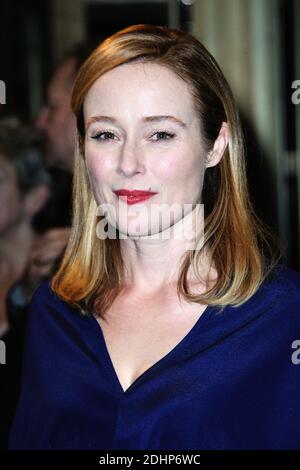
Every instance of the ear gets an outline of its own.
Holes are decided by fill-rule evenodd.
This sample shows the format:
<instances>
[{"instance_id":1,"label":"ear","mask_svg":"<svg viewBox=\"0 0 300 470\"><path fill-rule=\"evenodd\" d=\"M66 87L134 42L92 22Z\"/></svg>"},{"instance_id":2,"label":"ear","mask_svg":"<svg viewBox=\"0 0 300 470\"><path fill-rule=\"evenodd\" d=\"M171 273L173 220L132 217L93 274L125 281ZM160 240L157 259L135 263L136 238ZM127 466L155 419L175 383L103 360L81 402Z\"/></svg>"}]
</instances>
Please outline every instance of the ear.
<instances>
[{"instance_id":1,"label":"ear","mask_svg":"<svg viewBox=\"0 0 300 470\"><path fill-rule=\"evenodd\" d=\"M47 201L49 196L49 189L47 185L45 184L39 184L39 185L35 187L26 195L24 203L24 208L26 213L30 218L36 214L43 207Z\"/></svg>"},{"instance_id":2,"label":"ear","mask_svg":"<svg viewBox=\"0 0 300 470\"><path fill-rule=\"evenodd\" d=\"M225 151L228 144L228 134L229 134L227 122L223 122L217 138L214 143L213 149L209 152L206 158L206 168L215 166L219 163Z\"/></svg>"}]
</instances>

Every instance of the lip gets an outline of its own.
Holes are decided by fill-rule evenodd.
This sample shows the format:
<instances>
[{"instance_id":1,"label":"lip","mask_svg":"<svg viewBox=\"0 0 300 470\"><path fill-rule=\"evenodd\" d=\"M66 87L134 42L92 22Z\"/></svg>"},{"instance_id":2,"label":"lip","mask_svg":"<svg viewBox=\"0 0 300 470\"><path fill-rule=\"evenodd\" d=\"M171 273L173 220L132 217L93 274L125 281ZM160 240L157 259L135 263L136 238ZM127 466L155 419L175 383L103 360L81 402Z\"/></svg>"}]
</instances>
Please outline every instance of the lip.
<instances>
[{"instance_id":1,"label":"lip","mask_svg":"<svg viewBox=\"0 0 300 470\"><path fill-rule=\"evenodd\" d=\"M113 192L117 195L117 196L129 205L145 201L154 195L158 193L155 192L146 191L138 190L132 190L132 191L124 189L120 189Z\"/></svg>"}]
</instances>

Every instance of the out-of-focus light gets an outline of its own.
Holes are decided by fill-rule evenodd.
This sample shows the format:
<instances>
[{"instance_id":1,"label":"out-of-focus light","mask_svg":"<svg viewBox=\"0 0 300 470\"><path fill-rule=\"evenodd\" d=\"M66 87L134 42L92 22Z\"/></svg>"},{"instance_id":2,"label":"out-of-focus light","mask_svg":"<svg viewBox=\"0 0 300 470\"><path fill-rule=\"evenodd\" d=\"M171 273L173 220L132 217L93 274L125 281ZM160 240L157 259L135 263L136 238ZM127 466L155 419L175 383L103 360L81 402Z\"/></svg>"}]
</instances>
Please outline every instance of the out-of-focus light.
<instances>
[{"instance_id":1,"label":"out-of-focus light","mask_svg":"<svg viewBox=\"0 0 300 470\"><path fill-rule=\"evenodd\" d=\"M181 0L181 3L188 6L192 5L195 1L196 0Z\"/></svg>"}]
</instances>

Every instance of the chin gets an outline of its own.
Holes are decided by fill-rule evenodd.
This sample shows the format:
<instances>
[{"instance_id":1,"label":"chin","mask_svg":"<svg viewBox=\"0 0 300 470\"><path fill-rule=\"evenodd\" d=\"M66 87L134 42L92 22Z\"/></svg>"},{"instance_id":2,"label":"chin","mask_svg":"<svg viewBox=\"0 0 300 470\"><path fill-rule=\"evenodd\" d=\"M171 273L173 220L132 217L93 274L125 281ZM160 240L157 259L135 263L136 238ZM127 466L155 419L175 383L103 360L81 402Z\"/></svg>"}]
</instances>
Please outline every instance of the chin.
<instances>
[{"instance_id":1,"label":"chin","mask_svg":"<svg viewBox=\"0 0 300 470\"><path fill-rule=\"evenodd\" d=\"M161 237L160 230L158 230L152 227L144 226L140 226L136 223L131 223L133 224L128 224L128 227L120 226L118 226L118 230L120 235L120 238L130 238L137 239L145 237L146 238L152 237L155 239L160 239Z\"/></svg>"}]
</instances>

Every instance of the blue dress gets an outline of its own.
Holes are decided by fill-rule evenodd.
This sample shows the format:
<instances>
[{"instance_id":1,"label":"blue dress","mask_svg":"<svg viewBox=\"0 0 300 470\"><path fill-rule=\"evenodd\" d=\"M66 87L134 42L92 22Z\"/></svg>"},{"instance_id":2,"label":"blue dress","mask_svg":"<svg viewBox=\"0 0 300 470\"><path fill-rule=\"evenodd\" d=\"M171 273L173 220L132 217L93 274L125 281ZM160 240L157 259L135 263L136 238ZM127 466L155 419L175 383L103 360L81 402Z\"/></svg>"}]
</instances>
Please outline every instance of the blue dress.
<instances>
[{"instance_id":1,"label":"blue dress","mask_svg":"<svg viewBox=\"0 0 300 470\"><path fill-rule=\"evenodd\" d=\"M33 296L27 327L21 394L10 435L10 449L180 450L269 449L300 449L300 273L280 264L273 274L248 301L239 307L226 306L222 314L216 307L208 307L185 337L168 353L136 379L126 391L122 389L108 352L100 325L92 315L83 316L57 297L49 287L49 282L42 283Z\"/></svg>"}]
</instances>

